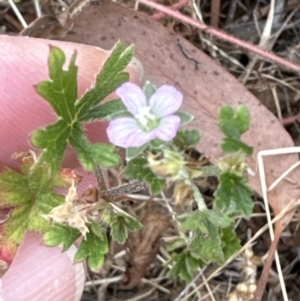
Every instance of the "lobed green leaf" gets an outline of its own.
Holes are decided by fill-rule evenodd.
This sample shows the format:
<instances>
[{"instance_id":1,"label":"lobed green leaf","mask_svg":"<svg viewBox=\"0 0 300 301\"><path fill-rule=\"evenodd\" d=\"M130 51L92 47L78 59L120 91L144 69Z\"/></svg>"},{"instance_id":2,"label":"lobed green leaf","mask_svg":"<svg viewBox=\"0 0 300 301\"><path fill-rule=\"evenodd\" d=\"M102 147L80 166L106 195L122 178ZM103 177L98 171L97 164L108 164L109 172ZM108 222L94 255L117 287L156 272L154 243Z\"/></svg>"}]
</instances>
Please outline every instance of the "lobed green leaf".
<instances>
[{"instance_id":1,"label":"lobed green leaf","mask_svg":"<svg viewBox=\"0 0 300 301\"><path fill-rule=\"evenodd\" d=\"M253 151L253 148L247 145L241 141L241 135L249 129L250 123L250 115L248 109L245 105L241 105L237 107L235 112L229 105L225 105L221 107L219 115L219 126L220 130L227 136L223 139L222 148L224 152L234 152L241 151L247 154L247 155L251 155Z\"/></svg>"},{"instance_id":2,"label":"lobed green leaf","mask_svg":"<svg viewBox=\"0 0 300 301\"><path fill-rule=\"evenodd\" d=\"M241 248L241 244L239 239L237 236L233 224L231 227L225 228L221 230L221 239L223 243L223 250L225 258L226 260Z\"/></svg>"},{"instance_id":3,"label":"lobed green leaf","mask_svg":"<svg viewBox=\"0 0 300 301\"><path fill-rule=\"evenodd\" d=\"M90 231L86 236L86 237L81 243L75 256L75 262L79 262L85 259L87 259L88 264L92 271L98 270L103 264L105 259L105 254L109 251L108 241L106 236L103 231L103 235L99 235L99 227L92 221L93 228L89 227ZM97 228L97 230L94 229Z\"/></svg>"},{"instance_id":4,"label":"lobed green leaf","mask_svg":"<svg viewBox=\"0 0 300 301\"><path fill-rule=\"evenodd\" d=\"M43 238L45 244L52 247L55 246L62 245L63 251L64 251L68 250L71 246L81 235L81 234L78 229L77 229L67 226L59 224L54 224L56 225L51 226L50 230L44 234Z\"/></svg>"},{"instance_id":5,"label":"lobed green leaf","mask_svg":"<svg viewBox=\"0 0 300 301\"><path fill-rule=\"evenodd\" d=\"M203 263L200 259L193 257L193 256L189 251L185 251L181 253L176 253L172 254L172 257L169 263L171 263L172 267L168 273L168 277L174 278L178 277L183 280L187 283L190 283L193 278L193 274Z\"/></svg>"},{"instance_id":6,"label":"lobed green leaf","mask_svg":"<svg viewBox=\"0 0 300 301\"><path fill-rule=\"evenodd\" d=\"M173 141L174 144L181 150L187 150L196 146L199 142L201 137L199 131L194 129L194 130L184 130L179 131Z\"/></svg>"},{"instance_id":7,"label":"lobed green leaf","mask_svg":"<svg viewBox=\"0 0 300 301\"><path fill-rule=\"evenodd\" d=\"M109 224L110 224L111 230L111 234L112 238L120 244L124 244L128 236L128 231L132 231L133 232L137 231L143 228L143 226L140 222L130 215L118 213L113 215Z\"/></svg>"},{"instance_id":8,"label":"lobed green leaf","mask_svg":"<svg viewBox=\"0 0 300 301\"><path fill-rule=\"evenodd\" d=\"M36 131L32 136L33 145L43 150L40 162L46 161L51 164L52 172L56 173L60 167L67 144L70 143L76 152L83 167L88 170L93 170L97 164L106 167L111 167L117 164L119 160L112 147L101 144L91 144L88 140L84 132L82 122L87 121L91 121L101 118L108 118L109 115L122 113L124 110L124 105L118 99L102 105L97 105L120 85L129 79L128 73L123 71L133 56L133 46L125 48L124 44L119 42L112 51L111 55L106 61L96 80L95 86L90 90L79 100L77 100L77 75L78 69L75 64L76 56L76 52L74 53L66 70L63 69L66 59L65 55L62 50L56 47L51 47L48 61L50 80L42 82L36 86L37 92L47 100L59 117L58 121L48 126L44 129Z\"/></svg>"},{"instance_id":9,"label":"lobed green leaf","mask_svg":"<svg viewBox=\"0 0 300 301\"><path fill-rule=\"evenodd\" d=\"M36 90L43 98L49 102L55 111L57 115L63 118L68 123L72 121L75 117L75 102L77 98L77 75L78 69L75 65L76 56L77 56L76 52L72 55L68 69L67 71L63 70L66 59L65 55L62 50L57 47L50 46L50 52L48 62L49 70L49 74L51 81L45 81L40 83L36 86Z\"/></svg>"},{"instance_id":10,"label":"lobed green leaf","mask_svg":"<svg viewBox=\"0 0 300 301\"><path fill-rule=\"evenodd\" d=\"M246 183L246 181L243 176L233 172L225 172L221 174L218 187L214 194L215 198L214 204L216 208L222 211L228 211L233 214L242 214L246 216L250 216L253 208L252 191Z\"/></svg>"},{"instance_id":11,"label":"lobed green leaf","mask_svg":"<svg viewBox=\"0 0 300 301\"><path fill-rule=\"evenodd\" d=\"M118 42L115 46L110 56L106 61L99 74L96 79L96 83L94 88L87 92L82 98L76 105L79 120L84 121L90 118L85 114L96 106L100 102L111 93L118 87L125 82L129 80L129 74L123 71L132 59L134 47L132 46L126 48L122 42Z\"/></svg>"},{"instance_id":12,"label":"lobed green leaf","mask_svg":"<svg viewBox=\"0 0 300 301\"><path fill-rule=\"evenodd\" d=\"M41 164L32 169L28 168L23 168L24 174L20 174L6 167L0 174L0 198L1 206L10 206L14 208L12 212L8 223L3 225L2 238L2 243L18 246L23 239L26 231L32 231L42 233L49 231L49 222L42 216L48 214L51 210L64 202L64 197L55 193L53 185L54 181L49 174L49 166L46 164Z\"/></svg>"},{"instance_id":13,"label":"lobed green leaf","mask_svg":"<svg viewBox=\"0 0 300 301\"><path fill-rule=\"evenodd\" d=\"M109 120L111 120L118 117L122 117L128 115L128 112L122 101L119 99L115 99L105 103L97 106L89 110L84 116L84 121L89 122L99 119L103 119L106 118Z\"/></svg>"}]
</instances>

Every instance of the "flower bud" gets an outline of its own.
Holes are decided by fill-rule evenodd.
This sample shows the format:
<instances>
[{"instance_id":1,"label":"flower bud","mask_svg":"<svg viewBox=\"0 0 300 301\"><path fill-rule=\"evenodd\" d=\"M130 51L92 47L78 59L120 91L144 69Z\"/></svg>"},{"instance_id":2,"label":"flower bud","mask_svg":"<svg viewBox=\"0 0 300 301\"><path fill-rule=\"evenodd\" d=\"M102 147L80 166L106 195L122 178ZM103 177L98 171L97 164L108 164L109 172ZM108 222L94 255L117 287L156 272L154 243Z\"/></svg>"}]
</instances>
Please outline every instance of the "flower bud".
<instances>
[{"instance_id":1,"label":"flower bud","mask_svg":"<svg viewBox=\"0 0 300 301\"><path fill-rule=\"evenodd\" d=\"M245 161L246 158L244 154L240 153L235 153L226 156L221 159L218 163L218 167L224 172L235 172L245 176L249 175L248 174L248 170L247 172L248 167L247 163Z\"/></svg>"},{"instance_id":2,"label":"flower bud","mask_svg":"<svg viewBox=\"0 0 300 301\"><path fill-rule=\"evenodd\" d=\"M164 178L168 178L173 181L175 181L178 179L185 179L188 175L185 165L186 163L182 155L176 152L168 150L164 150L163 153L158 154L154 156L151 152L147 157L148 163L148 167L157 175ZM162 158L158 158L162 154L163 154Z\"/></svg>"}]
</instances>

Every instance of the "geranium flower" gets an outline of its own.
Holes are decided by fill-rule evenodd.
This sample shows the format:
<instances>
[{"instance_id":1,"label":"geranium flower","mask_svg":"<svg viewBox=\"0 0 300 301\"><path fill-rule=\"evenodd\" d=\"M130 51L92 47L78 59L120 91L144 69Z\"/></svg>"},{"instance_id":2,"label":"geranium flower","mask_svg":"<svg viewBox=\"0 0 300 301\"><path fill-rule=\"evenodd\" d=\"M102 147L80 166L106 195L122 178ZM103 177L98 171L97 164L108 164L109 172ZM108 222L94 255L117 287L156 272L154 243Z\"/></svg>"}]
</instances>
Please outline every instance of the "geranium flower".
<instances>
[{"instance_id":1,"label":"geranium flower","mask_svg":"<svg viewBox=\"0 0 300 301\"><path fill-rule=\"evenodd\" d=\"M112 144L125 148L132 147L139 147L156 138L165 141L169 141L174 138L180 125L180 120L179 116L173 114L181 107L183 97L181 92L171 85L164 85L157 89L148 101L143 90L137 85L129 82L124 84L116 90L116 94L119 96L126 107L133 117L121 117L111 121L107 129L108 138Z\"/></svg>"}]
</instances>

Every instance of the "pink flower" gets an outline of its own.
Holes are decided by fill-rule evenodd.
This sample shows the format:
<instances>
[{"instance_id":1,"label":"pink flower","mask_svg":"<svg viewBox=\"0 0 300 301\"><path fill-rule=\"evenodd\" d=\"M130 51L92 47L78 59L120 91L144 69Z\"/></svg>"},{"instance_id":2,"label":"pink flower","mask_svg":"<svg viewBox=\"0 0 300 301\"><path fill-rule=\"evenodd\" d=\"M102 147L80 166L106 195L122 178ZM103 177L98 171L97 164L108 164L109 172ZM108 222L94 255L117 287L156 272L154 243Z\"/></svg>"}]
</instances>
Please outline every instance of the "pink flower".
<instances>
[{"instance_id":1,"label":"pink flower","mask_svg":"<svg viewBox=\"0 0 300 301\"><path fill-rule=\"evenodd\" d=\"M121 117L111 121L107 129L107 134L110 141L114 145L126 148L131 147L139 147L156 138L165 141L170 141L175 137L180 124L180 120L179 116L173 114L181 107L183 95L176 88L170 85L164 85L157 89L148 101L143 90L137 85L129 82L124 84L116 90L116 94L119 96L126 107L133 117Z\"/></svg>"}]
</instances>

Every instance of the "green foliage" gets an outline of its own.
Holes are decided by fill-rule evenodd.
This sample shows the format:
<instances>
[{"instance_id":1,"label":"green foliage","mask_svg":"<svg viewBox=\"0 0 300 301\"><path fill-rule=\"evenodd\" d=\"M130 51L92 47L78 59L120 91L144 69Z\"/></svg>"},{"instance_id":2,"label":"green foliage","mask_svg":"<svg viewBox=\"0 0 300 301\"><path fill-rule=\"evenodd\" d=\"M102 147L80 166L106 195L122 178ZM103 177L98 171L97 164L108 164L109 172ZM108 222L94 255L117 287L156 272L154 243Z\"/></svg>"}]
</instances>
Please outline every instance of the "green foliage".
<instances>
[{"instance_id":1,"label":"green foliage","mask_svg":"<svg viewBox=\"0 0 300 301\"><path fill-rule=\"evenodd\" d=\"M224 255L226 260L241 248L240 240L237 238L234 226L230 226L230 227L222 229L221 230L221 239L223 243L223 249Z\"/></svg>"},{"instance_id":2,"label":"green foliage","mask_svg":"<svg viewBox=\"0 0 300 301\"><path fill-rule=\"evenodd\" d=\"M107 208L103 213L103 221L110 226L111 230L111 235L114 240L121 244L124 244L128 236L129 231L135 232L143 228L143 225L136 219L132 216L126 213L127 212L122 212L120 208L118 212L116 212Z\"/></svg>"},{"instance_id":3,"label":"green foliage","mask_svg":"<svg viewBox=\"0 0 300 301\"><path fill-rule=\"evenodd\" d=\"M111 225L111 235L114 240L121 244L124 244L128 236L128 232L130 231L134 232L139 230L142 229L143 225L131 216L123 214L115 214L111 220L110 227Z\"/></svg>"},{"instance_id":4,"label":"green foliage","mask_svg":"<svg viewBox=\"0 0 300 301\"><path fill-rule=\"evenodd\" d=\"M141 182L145 182L149 184L152 194L156 194L160 192L162 190L166 183L164 179L161 179L156 176L147 165L147 160L143 158L136 158L132 160L131 160L127 166L124 172L124 176L129 179L135 179L140 181Z\"/></svg>"},{"instance_id":5,"label":"green foliage","mask_svg":"<svg viewBox=\"0 0 300 301\"><path fill-rule=\"evenodd\" d=\"M149 100L154 93L155 93L157 89L150 81L146 81L144 86L143 89L147 99Z\"/></svg>"},{"instance_id":6,"label":"green foliage","mask_svg":"<svg viewBox=\"0 0 300 301\"><path fill-rule=\"evenodd\" d=\"M207 227L206 226L207 221L208 221L213 224L217 227L221 228L225 228L229 226L233 223L233 219L228 216L216 211L211 210L207 211L194 211L192 212L187 216L182 219L180 219L182 232L183 231L194 231L198 229L199 229L203 232L205 232Z\"/></svg>"},{"instance_id":7,"label":"green foliage","mask_svg":"<svg viewBox=\"0 0 300 301\"><path fill-rule=\"evenodd\" d=\"M105 258L105 254L108 252L109 248L108 242L106 234L100 225L92 221L89 227L89 231L86 236L86 237L81 243L75 256L75 262L78 262L87 259L89 267L94 271L96 271L103 265Z\"/></svg>"},{"instance_id":8,"label":"green foliage","mask_svg":"<svg viewBox=\"0 0 300 301\"><path fill-rule=\"evenodd\" d=\"M49 228L49 222L42 216L48 214L53 208L64 202L64 197L59 195L54 192L53 184L55 181L53 177L49 177L49 167L46 163L30 168L30 166L23 166L22 173L18 173L6 167L0 174L0 196L1 206L10 206L14 207L9 222L3 225L3 231L2 233L4 242L13 245L17 245L22 241L25 234L28 231L43 233L47 232Z\"/></svg>"},{"instance_id":9,"label":"green foliage","mask_svg":"<svg viewBox=\"0 0 300 301\"><path fill-rule=\"evenodd\" d=\"M194 129L194 130L184 130L179 131L173 141L174 145L178 147L181 150L187 150L196 146L199 142L201 137L199 131Z\"/></svg>"},{"instance_id":10,"label":"green foliage","mask_svg":"<svg viewBox=\"0 0 300 301\"><path fill-rule=\"evenodd\" d=\"M99 119L103 119L106 118L110 120L114 119L118 117L122 117L127 115L131 116L129 115L127 110L123 103L120 99L115 99L96 107L91 111L90 110L89 114L84 121L89 122Z\"/></svg>"},{"instance_id":11,"label":"green foliage","mask_svg":"<svg viewBox=\"0 0 300 301\"><path fill-rule=\"evenodd\" d=\"M168 276L174 278L178 277L188 283L192 280L193 276L193 272L197 271L197 269L204 263L198 258L194 257L192 253L188 251L185 251L181 253L176 253L172 254L171 262L167 262L172 264L172 269L168 272Z\"/></svg>"},{"instance_id":12,"label":"green foliage","mask_svg":"<svg viewBox=\"0 0 300 301\"><path fill-rule=\"evenodd\" d=\"M219 180L219 184L217 189L214 194L215 198L214 205L218 210L226 211L231 214L242 214L246 216L250 216L253 208L252 191L246 182L243 176L234 172L225 172L221 174Z\"/></svg>"},{"instance_id":13,"label":"green foliage","mask_svg":"<svg viewBox=\"0 0 300 301\"><path fill-rule=\"evenodd\" d=\"M219 264L223 263L225 259L225 254L224 254L222 238L221 236L223 229L229 227L234 222L231 218L224 214L220 212L211 210L207 210L203 211L195 211L188 215L188 216L181 220L181 231L193 231L194 234L188 247L193 257L200 259L205 262L215 262Z\"/></svg>"},{"instance_id":14,"label":"green foliage","mask_svg":"<svg viewBox=\"0 0 300 301\"><path fill-rule=\"evenodd\" d=\"M221 107L219 115L219 126L220 130L227 136L223 139L222 148L224 152L234 152L241 151L248 155L251 155L254 149L241 141L241 135L249 129L250 121L250 117L248 109L245 105L241 105L237 107L235 112L229 105L225 105Z\"/></svg>"},{"instance_id":15,"label":"green foliage","mask_svg":"<svg viewBox=\"0 0 300 301\"><path fill-rule=\"evenodd\" d=\"M106 118L110 115L118 113L118 111L124 111L124 107L118 99L100 106L99 103L119 86L130 79L128 73L123 71L132 58L133 52L133 47L126 48L120 41L115 47L111 55L107 60L97 77L95 85L79 100L77 98L77 66L75 65L76 55L76 51L72 56L67 70L63 69L66 59L65 55L62 50L56 47L51 47L48 63L50 80L39 83L36 88L37 92L52 106L59 118L58 121L48 126L44 129L35 131L32 137L32 141L35 146L43 150L40 162L45 161L50 163L53 173L58 170L62 161L65 150L68 142L73 147L78 156L80 162L86 170L93 170L97 164L106 167L112 167L118 163L118 157L114 152L114 147L99 143L91 144L87 139L82 123L101 118Z\"/></svg>"},{"instance_id":16,"label":"green foliage","mask_svg":"<svg viewBox=\"0 0 300 301\"><path fill-rule=\"evenodd\" d=\"M127 162L135 158L139 155L147 148L148 144L147 143L145 144L140 147L130 147L126 148L126 160Z\"/></svg>"},{"instance_id":17,"label":"green foliage","mask_svg":"<svg viewBox=\"0 0 300 301\"><path fill-rule=\"evenodd\" d=\"M58 181L56 175L61 165L67 145L71 145L76 153L81 164L87 170L94 170L97 165L107 168L113 167L120 162L113 146L100 143L91 144L84 131L84 123L104 118L109 119L130 114L119 99L100 104L114 90L129 79L129 75L123 71L132 58L133 47L126 48L122 43L118 43L115 47L98 75L92 88L79 100L77 93L77 79L76 52L72 55L69 65L64 69L66 58L62 50L56 47L51 47L48 63L50 80L37 84L36 90L52 107L59 119L55 122L33 133L32 138L33 145L43 150L38 162L33 166L23 166L21 174L6 167L0 174L0 196L1 206L14 207L8 223L2 226L4 243L15 246L19 244L27 231L44 233L44 242L49 246L61 245L65 252L82 234L86 235L82 241L75 256L76 262L86 259L92 270L97 270L103 265L109 246L105 229L109 229L111 237L120 244L124 244L130 232L140 231L143 226L138 220L112 203L98 201L92 209L95 216L91 219L90 212L84 204L78 204L75 188L69 196L70 210L73 204L80 211L81 225L85 222L84 231L61 224L51 222L46 218L52 209L64 203L65 198L54 192ZM241 247L233 226L235 217L239 214L250 216L253 208L252 191L248 186L244 177L246 169L245 156L252 154L253 149L241 141L241 135L249 129L250 117L247 107L241 104L235 111L230 106L223 106L220 111L219 126L225 137L222 144L223 152L234 152L220 161L218 166L196 166L186 164L184 151L195 147L200 141L199 130L180 130L172 141L166 142L157 139L139 148L126 148L126 157L128 164L124 171L124 177L149 184L150 192L155 196L170 182L183 181L193 194L199 208L180 219L180 237L170 248L174 251L182 248L182 253L174 253L171 260L172 268L168 275L172 277L179 277L187 282L191 281L195 271L206 262L214 262L221 264ZM219 177L219 185L214 194L215 198L212 210L208 210L203 198L193 179L213 175ZM194 117L187 113L177 112L182 126L192 121ZM156 87L149 82L145 82L144 91L148 99L155 93ZM146 160L145 153L149 148L153 151ZM93 220L101 220L99 225Z\"/></svg>"},{"instance_id":18,"label":"green foliage","mask_svg":"<svg viewBox=\"0 0 300 301\"><path fill-rule=\"evenodd\" d=\"M180 126L183 126L189 123L193 120L194 120L194 116L188 113L180 111L179 111L174 114L180 117Z\"/></svg>"},{"instance_id":19,"label":"green foliage","mask_svg":"<svg viewBox=\"0 0 300 301\"><path fill-rule=\"evenodd\" d=\"M126 48L122 42L118 42L115 46L109 58L108 58L96 79L95 87L86 93L79 102L76 103L76 106L79 112L79 120L84 121L89 120L89 114L93 114L93 110L99 110L98 103L111 93L115 91L120 85L129 80L129 74L123 71L132 59L134 48L133 50L133 46Z\"/></svg>"},{"instance_id":20,"label":"green foliage","mask_svg":"<svg viewBox=\"0 0 300 301\"><path fill-rule=\"evenodd\" d=\"M50 230L44 234L43 239L44 239L44 243L49 246L55 246L62 245L64 251L68 250L71 246L81 235L81 234L78 229L77 229L67 226L59 224L56 224L51 226Z\"/></svg>"}]
</instances>

